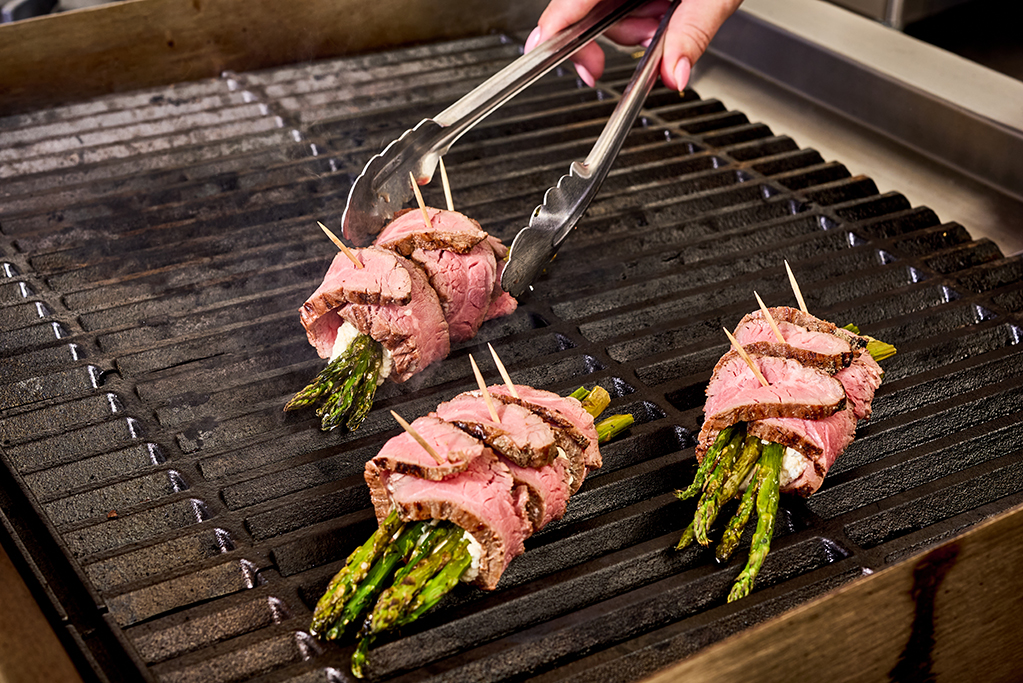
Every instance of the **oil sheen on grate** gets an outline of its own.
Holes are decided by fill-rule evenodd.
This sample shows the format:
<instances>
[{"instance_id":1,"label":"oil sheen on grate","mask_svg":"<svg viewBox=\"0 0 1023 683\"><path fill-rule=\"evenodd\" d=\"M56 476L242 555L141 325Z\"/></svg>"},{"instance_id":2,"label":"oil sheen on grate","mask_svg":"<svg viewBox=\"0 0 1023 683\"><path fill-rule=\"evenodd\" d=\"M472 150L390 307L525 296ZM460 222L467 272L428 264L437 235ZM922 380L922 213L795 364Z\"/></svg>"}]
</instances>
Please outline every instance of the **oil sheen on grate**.
<instances>
[{"instance_id":1,"label":"oil sheen on grate","mask_svg":"<svg viewBox=\"0 0 1023 683\"><path fill-rule=\"evenodd\" d=\"M80 664L109 679L177 682L345 680L351 647L317 643L306 631L312 604L348 553L374 528L362 465L396 429L389 408L410 418L474 385L466 356L473 351L490 381L500 381L483 345L491 341L517 381L563 392L595 382L612 392L614 412L632 412L638 423L625 437L603 449L605 466L586 480L564 519L533 537L492 594L461 586L431 615L370 653L374 678L404 680L635 680L732 634L933 544L1023 500L1023 361L1020 344L1023 261L889 192L716 100L656 89L596 201L552 266L512 316L486 323L478 337L403 386L385 385L363 427L353 434L321 433L311 413L284 414L281 405L322 367L298 322L297 308L317 285L335 251L314 222L337 226L351 183L369 157L421 118L435 114L519 54L515 41L486 37L125 94L0 120L0 433L6 515L52 596ZM818 494L806 501L784 498L773 548L752 596L729 606L724 598L745 557L719 567L705 550L672 551L690 507L671 494L691 479L706 381L727 344L721 332L755 307L754 289L771 305L792 305L783 259L793 265L812 312L897 345L873 412ZM509 242L548 187L590 148L634 69L627 56L615 56L597 89L588 89L567 71L550 74L465 136L446 158L457 208ZM426 201L443 204L435 182Z\"/></svg>"}]
</instances>

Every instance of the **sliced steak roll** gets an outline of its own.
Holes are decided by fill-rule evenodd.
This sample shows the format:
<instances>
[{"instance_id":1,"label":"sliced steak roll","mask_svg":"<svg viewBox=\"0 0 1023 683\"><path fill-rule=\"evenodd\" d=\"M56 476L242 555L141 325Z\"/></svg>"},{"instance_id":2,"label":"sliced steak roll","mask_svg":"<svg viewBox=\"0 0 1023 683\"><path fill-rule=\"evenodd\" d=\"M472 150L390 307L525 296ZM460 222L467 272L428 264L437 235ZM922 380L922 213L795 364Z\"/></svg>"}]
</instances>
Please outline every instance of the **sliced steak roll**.
<instances>
[{"instance_id":1,"label":"sliced steak roll","mask_svg":"<svg viewBox=\"0 0 1023 683\"><path fill-rule=\"evenodd\" d=\"M520 398L514 398L503 384L489 387L490 394L498 401L520 405L543 418L553 429L558 447L562 449L569 462L572 475L572 494L579 489L588 470L600 468L602 462L598 446L598 439L592 416L583 409L580 401L523 385L515 385Z\"/></svg>"},{"instance_id":2,"label":"sliced steak roll","mask_svg":"<svg viewBox=\"0 0 1023 683\"><path fill-rule=\"evenodd\" d=\"M409 475L396 473L379 468L372 460L367 464L365 475L378 521L382 521L393 507L397 508L402 519L407 521L433 519L448 520L468 531L483 546L479 574L473 582L488 590L495 588L503 572L512 559L524 551L524 540L532 531L527 512L528 492L524 486L516 485L507 465L491 452L485 456L472 460L465 471L439 481L430 481Z\"/></svg>"},{"instance_id":3,"label":"sliced steak roll","mask_svg":"<svg viewBox=\"0 0 1023 683\"><path fill-rule=\"evenodd\" d=\"M395 258L412 283L412 296L406 305L349 304L338 309L338 314L362 333L381 343L392 355L393 367L391 378L401 383L434 361L444 358L450 350L448 329L437 295L420 269L410 261L394 254Z\"/></svg>"},{"instance_id":4,"label":"sliced steak roll","mask_svg":"<svg viewBox=\"0 0 1023 683\"><path fill-rule=\"evenodd\" d=\"M404 305L410 302L413 292L413 283L405 267L394 252L376 247L352 250L364 267L358 269L346 255L339 253L335 256L321 284L305 302L301 310L302 323L307 329L318 318L330 311L349 303L365 304Z\"/></svg>"},{"instance_id":5,"label":"sliced steak roll","mask_svg":"<svg viewBox=\"0 0 1023 683\"><path fill-rule=\"evenodd\" d=\"M394 364L391 377L396 381L404 381L433 361L445 357L450 349L448 329L438 298L422 270L410 261L393 252L375 247L355 251L365 268L358 269L343 253L337 256L320 286L305 303L301 311L301 318L310 342L321 358L329 358L342 320L352 323L360 333L366 334L383 345L391 353Z\"/></svg>"},{"instance_id":6,"label":"sliced steak roll","mask_svg":"<svg viewBox=\"0 0 1023 683\"><path fill-rule=\"evenodd\" d=\"M495 245L504 246L481 229L478 223L459 213L429 208L430 226L426 225L420 211L412 210L402 213L384 229L375 244L398 252L420 265L426 273L441 302L452 343L473 338L484 320L494 317L490 312L496 299L501 295ZM509 297L494 311L496 315L508 314L518 305Z\"/></svg>"},{"instance_id":7,"label":"sliced steak roll","mask_svg":"<svg viewBox=\"0 0 1023 683\"><path fill-rule=\"evenodd\" d=\"M396 213L394 219L383 229L374 242L377 246L395 251L406 257L410 257L414 250L447 250L460 254L470 253L479 243L488 239L488 235L480 226L478 222L458 212L427 208L430 219L430 227L426 226L419 209L404 209Z\"/></svg>"},{"instance_id":8,"label":"sliced steak roll","mask_svg":"<svg viewBox=\"0 0 1023 683\"><path fill-rule=\"evenodd\" d=\"M538 468L521 466L509 461L505 461L516 484L524 486L528 494L526 509L527 515L534 531L540 530L550 522L561 518L565 513L570 495L571 475L567 458L558 457L552 463Z\"/></svg>"},{"instance_id":9,"label":"sliced steak roll","mask_svg":"<svg viewBox=\"0 0 1023 683\"><path fill-rule=\"evenodd\" d=\"M466 470L470 462L489 453L487 447L477 439L450 423L433 416L421 416L410 425L434 450L443 459L440 463L406 432L388 440L377 455L372 460L379 469L401 474L408 474L430 480L437 481Z\"/></svg>"},{"instance_id":10,"label":"sliced steak roll","mask_svg":"<svg viewBox=\"0 0 1023 683\"><path fill-rule=\"evenodd\" d=\"M753 360L768 382L769 386L763 387L744 360L733 350L725 354L718 363L707 389L704 424L700 434L701 453L705 451L720 430L736 422L757 420L772 417L789 417L812 420L827 417L844 407L846 396L841 382L821 370L804 366L796 360L769 356L753 356Z\"/></svg>"},{"instance_id":11,"label":"sliced steak roll","mask_svg":"<svg viewBox=\"0 0 1023 683\"><path fill-rule=\"evenodd\" d=\"M789 418L772 418L752 422L747 425L748 433L768 441L784 445L801 453L806 461L801 471L791 471L780 480L782 491L806 497L819 489L826 474L838 457L853 440L857 421L850 406L826 418L815 420L804 420ZM794 469L786 466L786 470Z\"/></svg>"},{"instance_id":12,"label":"sliced steak roll","mask_svg":"<svg viewBox=\"0 0 1023 683\"><path fill-rule=\"evenodd\" d=\"M512 462L521 467L540 467L550 464L558 455L554 432L545 420L522 406L495 401L495 408L500 422L494 422L480 391L464 392L452 400L439 404L434 414L479 439Z\"/></svg>"},{"instance_id":13,"label":"sliced steak roll","mask_svg":"<svg viewBox=\"0 0 1023 683\"><path fill-rule=\"evenodd\" d=\"M833 331L823 332L826 321L815 320L817 324L813 324L811 329L783 319L776 321L785 343L778 342L773 330L761 311L744 317L734 332L736 339L748 352L763 356L775 356L795 359L805 365L819 368L832 374L849 365L853 356L853 350L848 339L836 335ZM812 317L795 309L777 308L771 309L772 317L779 316L793 317L805 322ZM799 316L792 315L794 310Z\"/></svg>"}]
</instances>

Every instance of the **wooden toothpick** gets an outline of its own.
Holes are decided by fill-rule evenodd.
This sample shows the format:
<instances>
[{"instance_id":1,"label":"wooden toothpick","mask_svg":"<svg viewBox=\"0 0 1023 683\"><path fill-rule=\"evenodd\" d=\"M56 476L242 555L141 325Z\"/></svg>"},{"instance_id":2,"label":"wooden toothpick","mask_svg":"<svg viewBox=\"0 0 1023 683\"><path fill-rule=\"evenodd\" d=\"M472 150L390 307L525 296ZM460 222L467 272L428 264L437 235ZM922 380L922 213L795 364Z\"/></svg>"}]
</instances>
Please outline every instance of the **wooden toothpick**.
<instances>
[{"instance_id":1,"label":"wooden toothpick","mask_svg":"<svg viewBox=\"0 0 1023 683\"><path fill-rule=\"evenodd\" d=\"M442 156L439 160L439 167L448 211L454 211L453 201L450 184Z\"/></svg>"},{"instance_id":2,"label":"wooden toothpick","mask_svg":"<svg viewBox=\"0 0 1023 683\"><path fill-rule=\"evenodd\" d=\"M777 324L769 310L757 292L754 292L756 298L766 319L770 325L777 339L781 343L785 343L785 340Z\"/></svg>"},{"instance_id":3,"label":"wooden toothpick","mask_svg":"<svg viewBox=\"0 0 1023 683\"><path fill-rule=\"evenodd\" d=\"M790 283L801 311L808 314L808 311L799 286L791 269L786 259L784 262Z\"/></svg>"},{"instance_id":4,"label":"wooden toothpick","mask_svg":"<svg viewBox=\"0 0 1023 683\"><path fill-rule=\"evenodd\" d=\"M425 225L427 229L431 229L432 225L429 214L422 195L412 170L409 174L411 184L418 204L423 216Z\"/></svg>"},{"instance_id":5,"label":"wooden toothpick","mask_svg":"<svg viewBox=\"0 0 1023 683\"><path fill-rule=\"evenodd\" d=\"M492 418L495 423L501 423L491 396L481 373L472 355L470 353L470 362L479 387Z\"/></svg>"},{"instance_id":6,"label":"wooden toothpick","mask_svg":"<svg viewBox=\"0 0 1023 683\"><path fill-rule=\"evenodd\" d=\"M432 446L428 443L399 415L394 410L390 410L391 414L403 429L429 453L439 465L445 462L438 453L434 450Z\"/></svg>"},{"instance_id":7,"label":"wooden toothpick","mask_svg":"<svg viewBox=\"0 0 1023 683\"><path fill-rule=\"evenodd\" d=\"M752 359L731 333L725 327L723 329L732 345L743 360L747 363L754 374L763 386L769 386L768 382L759 369L754 363Z\"/></svg>"},{"instance_id":8,"label":"wooden toothpick","mask_svg":"<svg viewBox=\"0 0 1023 683\"><path fill-rule=\"evenodd\" d=\"M490 343L488 343L488 347L498 369L509 391L514 398L518 399L520 398L503 363Z\"/></svg>"},{"instance_id":9,"label":"wooden toothpick","mask_svg":"<svg viewBox=\"0 0 1023 683\"><path fill-rule=\"evenodd\" d=\"M331 231L321 222L317 221L319 226L328 237L352 262L356 268L360 269L364 267L362 263L357 258L355 254Z\"/></svg>"}]
</instances>

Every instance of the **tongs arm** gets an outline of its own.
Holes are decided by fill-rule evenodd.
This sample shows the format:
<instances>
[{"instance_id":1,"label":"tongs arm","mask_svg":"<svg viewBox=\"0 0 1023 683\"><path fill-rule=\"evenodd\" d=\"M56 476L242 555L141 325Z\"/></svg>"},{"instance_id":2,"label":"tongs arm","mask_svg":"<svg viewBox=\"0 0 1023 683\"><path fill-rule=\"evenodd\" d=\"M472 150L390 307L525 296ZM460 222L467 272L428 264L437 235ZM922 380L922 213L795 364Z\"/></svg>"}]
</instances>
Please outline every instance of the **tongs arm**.
<instances>
[{"instance_id":1,"label":"tongs arm","mask_svg":"<svg viewBox=\"0 0 1023 683\"><path fill-rule=\"evenodd\" d=\"M408 176L410 171L420 185L431 180L439 160L457 139L492 112L580 49L626 15L649 0L602 0L581 20L550 38L497 73L433 119L425 119L388 145L380 154L373 157L352 186L342 220L344 235L359 246L370 243L394 214L413 198Z\"/></svg>"},{"instance_id":2,"label":"tongs arm","mask_svg":"<svg viewBox=\"0 0 1023 683\"><path fill-rule=\"evenodd\" d=\"M589 43L626 15L649 0L602 0L580 21L568 27L510 64L435 117L435 121L446 128L439 142L445 146L437 150L442 156L454 141L482 119Z\"/></svg>"},{"instance_id":3,"label":"tongs arm","mask_svg":"<svg viewBox=\"0 0 1023 683\"><path fill-rule=\"evenodd\" d=\"M658 78L663 52L663 39L668 23L681 0L674 0L664 16L622 97L587 157L581 162L573 161L568 174L562 177L556 186L547 190L542 204L533 211L528 226L521 230L512 243L508 262L503 270L501 282L503 288L515 297L521 295L556 253L591 203L611 168L648 95Z\"/></svg>"}]
</instances>

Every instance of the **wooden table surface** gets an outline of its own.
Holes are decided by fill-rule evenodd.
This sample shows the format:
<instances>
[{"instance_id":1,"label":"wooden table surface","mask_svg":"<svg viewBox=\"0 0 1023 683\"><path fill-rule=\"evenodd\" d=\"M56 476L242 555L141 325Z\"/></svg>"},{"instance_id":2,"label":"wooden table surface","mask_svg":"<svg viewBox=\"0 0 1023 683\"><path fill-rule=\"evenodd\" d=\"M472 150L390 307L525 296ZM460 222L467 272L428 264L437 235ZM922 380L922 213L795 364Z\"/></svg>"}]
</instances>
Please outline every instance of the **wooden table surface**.
<instances>
[{"instance_id":1,"label":"wooden table surface","mask_svg":"<svg viewBox=\"0 0 1023 683\"><path fill-rule=\"evenodd\" d=\"M3 596L4 608L0 610L0 683L34 683L47 682L76 683L82 680L50 625L4 549L0 546L0 592Z\"/></svg>"}]
</instances>

